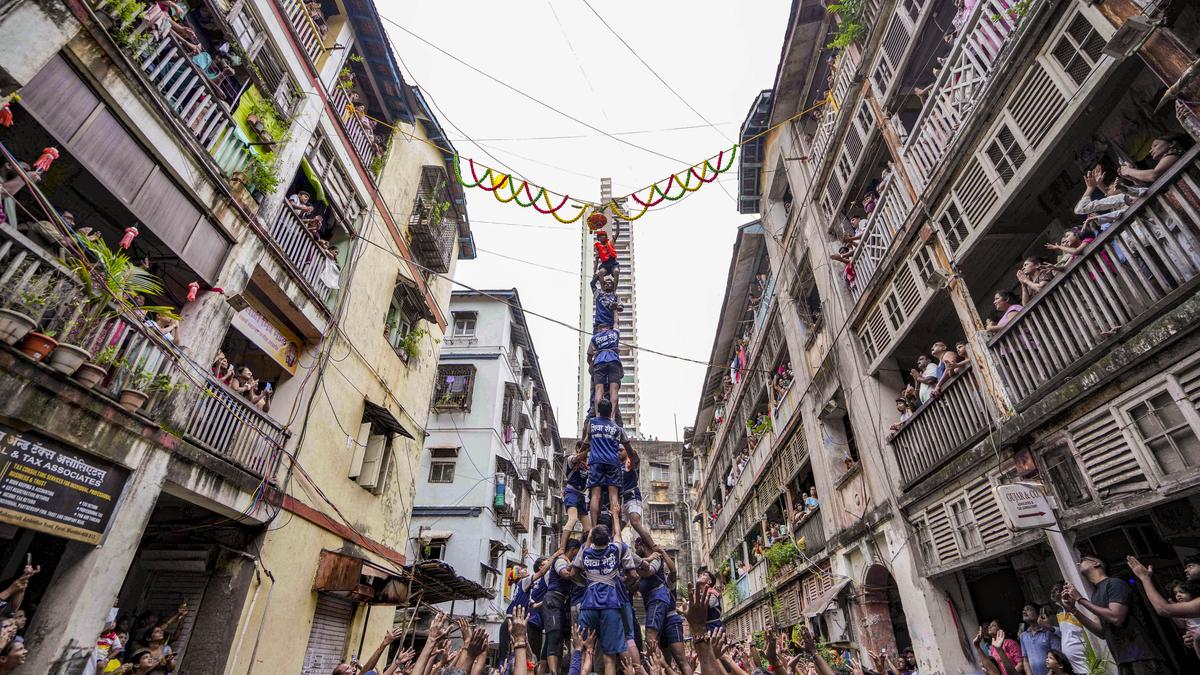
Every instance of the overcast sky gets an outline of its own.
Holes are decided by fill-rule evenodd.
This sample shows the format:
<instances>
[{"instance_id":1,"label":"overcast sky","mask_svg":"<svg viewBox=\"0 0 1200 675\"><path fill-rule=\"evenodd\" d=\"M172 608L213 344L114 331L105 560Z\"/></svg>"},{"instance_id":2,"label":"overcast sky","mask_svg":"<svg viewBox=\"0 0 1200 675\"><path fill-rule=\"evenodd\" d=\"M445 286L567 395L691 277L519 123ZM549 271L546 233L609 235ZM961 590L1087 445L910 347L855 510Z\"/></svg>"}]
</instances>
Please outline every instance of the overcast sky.
<instances>
[{"instance_id":1,"label":"overcast sky","mask_svg":"<svg viewBox=\"0 0 1200 675\"><path fill-rule=\"evenodd\" d=\"M392 26L387 26L409 82L419 84L440 110L439 118L461 154L496 166L489 153L524 176L553 190L597 200L600 176L611 176L616 194L629 193L730 145L756 94L772 85L790 5L787 0L700 0L688 3L620 0L588 0L660 76L718 128L709 127L666 88L601 23L582 0L448 1L421 3L378 1L380 13L460 58L559 109L608 132L651 131L620 137L681 161L674 162L605 137L479 75ZM736 166L715 183L634 224L640 345L702 361L708 358L737 226L752 219L736 212ZM480 254L475 261L459 261L455 278L478 288L517 288L526 309L579 325L579 224L567 226L532 210L498 202L478 189L467 191L469 213ZM642 352L640 357L642 433L669 440L693 421L704 366ZM577 334L530 315L528 322L563 436L573 436L577 387ZM496 254L529 260L564 272L508 260ZM542 136L582 136L574 139L526 140Z\"/></svg>"}]
</instances>

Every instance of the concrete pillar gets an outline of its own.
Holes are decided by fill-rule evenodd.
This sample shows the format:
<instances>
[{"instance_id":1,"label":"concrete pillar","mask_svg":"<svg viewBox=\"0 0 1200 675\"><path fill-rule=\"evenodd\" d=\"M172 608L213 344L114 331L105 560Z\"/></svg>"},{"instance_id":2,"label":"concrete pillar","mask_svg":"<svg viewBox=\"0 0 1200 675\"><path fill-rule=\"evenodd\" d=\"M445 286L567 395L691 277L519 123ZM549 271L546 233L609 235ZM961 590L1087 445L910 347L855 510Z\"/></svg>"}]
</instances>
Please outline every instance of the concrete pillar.
<instances>
[{"instance_id":1,"label":"concrete pillar","mask_svg":"<svg viewBox=\"0 0 1200 675\"><path fill-rule=\"evenodd\" d=\"M67 545L46 593L27 632L27 645L30 653L25 664L17 671L20 675L77 673L94 648L96 639L110 610L114 606L162 487L171 454L155 449L147 449L126 483L103 543L96 547L73 541Z\"/></svg>"},{"instance_id":2,"label":"concrete pillar","mask_svg":"<svg viewBox=\"0 0 1200 675\"><path fill-rule=\"evenodd\" d=\"M224 672L227 660L231 658L231 650L237 630L237 622L229 619L240 615L244 604L248 601L251 584L254 578L255 564L252 556L243 552L221 549L214 573L197 610L182 667L186 672L198 675L216 675Z\"/></svg>"},{"instance_id":3,"label":"concrete pillar","mask_svg":"<svg viewBox=\"0 0 1200 675\"><path fill-rule=\"evenodd\" d=\"M0 52L0 101L4 99L31 79L53 55L63 48L80 29L67 4L54 0L25 0L6 10L0 22L0 44L5 46Z\"/></svg>"}]
</instances>

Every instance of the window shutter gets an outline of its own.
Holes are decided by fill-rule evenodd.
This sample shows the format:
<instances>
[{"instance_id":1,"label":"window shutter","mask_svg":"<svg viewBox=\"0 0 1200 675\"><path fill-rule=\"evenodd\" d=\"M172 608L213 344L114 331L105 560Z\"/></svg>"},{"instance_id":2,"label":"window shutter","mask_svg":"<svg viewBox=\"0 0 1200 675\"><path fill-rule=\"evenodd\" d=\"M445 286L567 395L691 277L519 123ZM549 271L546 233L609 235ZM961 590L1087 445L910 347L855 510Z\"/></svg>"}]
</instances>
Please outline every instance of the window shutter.
<instances>
[{"instance_id":1,"label":"window shutter","mask_svg":"<svg viewBox=\"0 0 1200 675\"><path fill-rule=\"evenodd\" d=\"M1137 461L1126 436L1121 430L1116 418L1110 409L1106 408L1101 412L1070 427L1068 433L1086 471L1086 480L1092 483L1102 498L1148 490L1150 486L1147 477Z\"/></svg>"},{"instance_id":2,"label":"window shutter","mask_svg":"<svg viewBox=\"0 0 1200 675\"><path fill-rule=\"evenodd\" d=\"M360 426L357 438L355 440L350 468L348 476L353 479L357 479L361 475L367 445L369 441L371 426L370 422L363 422Z\"/></svg>"},{"instance_id":3,"label":"window shutter","mask_svg":"<svg viewBox=\"0 0 1200 675\"><path fill-rule=\"evenodd\" d=\"M357 481L360 486L373 491L378 490L382 487L385 476L383 471L387 447L387 436L379 434L372 434L368 437L359 474Z\"/></svg>"},{"instance_id":4,"label":"window shutter","mask_svg":"<svg viewBox=\"0 0 1200 675\"><path fill-rule=\"evenodd\" d=\"M968 487L968 499L983 542L986 548L1008 540L1011 536L999 508L992 486L985 476L979 478Z\"/></svg>"},{"instance_id":5,"label":"window shutter","mask_svg":"<svg viewBox=\"0 0 1200 675\"><path fill-rule=\"evenodd\" d=\"M958 547L948 518L942 504L935 504L926 511L927 521L937 559L931 562L941 563L959 557Z\"/></svg>"}]
</instances>

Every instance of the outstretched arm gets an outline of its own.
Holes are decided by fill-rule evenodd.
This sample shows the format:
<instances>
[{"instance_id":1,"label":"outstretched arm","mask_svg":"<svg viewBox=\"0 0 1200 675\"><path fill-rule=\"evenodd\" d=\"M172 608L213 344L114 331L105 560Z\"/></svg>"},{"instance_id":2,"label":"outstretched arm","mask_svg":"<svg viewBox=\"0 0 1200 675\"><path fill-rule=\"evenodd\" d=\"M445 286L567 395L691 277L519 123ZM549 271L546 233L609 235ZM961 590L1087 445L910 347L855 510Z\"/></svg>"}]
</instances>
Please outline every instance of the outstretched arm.
<instances>
[{"instance_id":1,"label":"outstretched arm","mask_svg":"<svg viewBox=\"0 0 1200 675\"><path fill-rule=\"evenodd\" d=\"M391 643L400 637L404 629L397 627L385 633L381 642L372 654L370 658L364 663L362 668L363 672L371 671L376 668L378 662L382 655Z\"/></svg>"}]
</instances>

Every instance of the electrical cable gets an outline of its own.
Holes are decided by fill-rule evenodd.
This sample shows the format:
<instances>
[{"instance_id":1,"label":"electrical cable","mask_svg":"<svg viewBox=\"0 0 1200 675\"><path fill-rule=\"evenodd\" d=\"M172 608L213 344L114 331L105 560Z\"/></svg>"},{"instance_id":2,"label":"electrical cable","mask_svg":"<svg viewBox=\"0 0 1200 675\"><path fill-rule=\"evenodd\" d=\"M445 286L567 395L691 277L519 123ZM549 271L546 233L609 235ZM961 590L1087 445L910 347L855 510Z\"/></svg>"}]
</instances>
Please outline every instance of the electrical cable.
<instances>
[{"instance_id":1,"label":"electrical cable","mask_svg":"<svg viewBox=\"0 0 1200 675\"><path fill-rule=\"evenodd\" d=\"M478 141L492 142L529 141L570 140L601 137L605 134L576 134L573 135L537 136L515 137L484 137L474 139ZM636 135L687 130L707 129L713 126L731 126L741 124L737 122L721 122L714 125L708 124L688 125L650 129L610 132L613 135ZM471 140L464 138L459 139L447 139L453 141Z\"/></svg>"}]
</instances>

